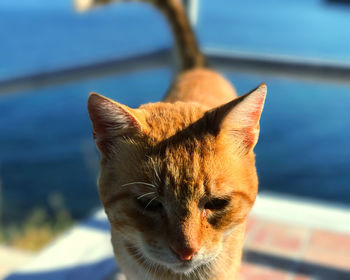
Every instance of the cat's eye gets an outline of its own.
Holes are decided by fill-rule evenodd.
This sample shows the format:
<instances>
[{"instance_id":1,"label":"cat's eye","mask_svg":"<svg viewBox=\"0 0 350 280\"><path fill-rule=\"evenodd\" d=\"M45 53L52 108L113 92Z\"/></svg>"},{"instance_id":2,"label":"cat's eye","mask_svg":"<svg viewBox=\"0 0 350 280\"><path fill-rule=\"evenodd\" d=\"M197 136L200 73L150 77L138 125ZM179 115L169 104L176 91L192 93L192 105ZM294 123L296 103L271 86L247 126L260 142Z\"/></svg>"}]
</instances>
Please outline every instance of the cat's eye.
<instances>
[{"instance_id":1,"label":"cat's eye","mask_svg":"<svg viewBox=\"0 0 350 280\"><path fill-rule=\"evenodd\" d=\"M138 199L137 198L137 202L139 206L140 206L142 210L149 211L159 211L163 209L163 206L161 202L155 198L151 198L151 199L143 197Z\"/></svg>"},{"instance_id":2,"label":"cat's eye","mask_svg":"<svg viewBox=\"0 0 350 280\"><path fill-rule=\"evenodd\" d=\"M213 211L218 210L218 211L221 210L225 209L228 204L229 204L229 200L224 198L214 198L205 203L204 208L204 209L213 210Z\"/></svg>"}]
</instances>

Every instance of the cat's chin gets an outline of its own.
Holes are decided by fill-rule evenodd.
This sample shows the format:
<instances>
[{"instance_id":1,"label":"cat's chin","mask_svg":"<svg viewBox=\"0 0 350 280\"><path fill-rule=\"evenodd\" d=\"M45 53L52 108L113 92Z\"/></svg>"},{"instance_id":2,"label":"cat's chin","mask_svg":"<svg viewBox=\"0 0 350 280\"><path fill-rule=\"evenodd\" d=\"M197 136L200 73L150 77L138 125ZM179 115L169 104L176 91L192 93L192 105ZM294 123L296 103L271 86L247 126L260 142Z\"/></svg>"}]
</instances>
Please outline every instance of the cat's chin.
<instances>
[{"instance_id":1,"label":"cat's chin","mask_svg":"<svg viewBox=\"0 0 350 280\"><path fill-rule=\"evenodd\" d=\"M169 269L173 272L177 274L189 274L196 270L197 267L198 269L198 265L195 265L191 263L180 263L182 264L167 266L168 270Z\"/></svg>"}]
</instances>

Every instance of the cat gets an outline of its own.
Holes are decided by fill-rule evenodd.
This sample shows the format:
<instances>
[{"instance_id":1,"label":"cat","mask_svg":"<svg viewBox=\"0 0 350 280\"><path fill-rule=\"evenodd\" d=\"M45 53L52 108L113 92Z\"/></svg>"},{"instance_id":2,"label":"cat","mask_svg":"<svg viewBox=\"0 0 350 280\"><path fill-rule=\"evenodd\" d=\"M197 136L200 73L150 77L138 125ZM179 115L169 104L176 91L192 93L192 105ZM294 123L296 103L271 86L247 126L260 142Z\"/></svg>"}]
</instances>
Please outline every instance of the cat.
<instances>
[{"instance_id":1,"label":"cat","mask_svg":"<svg viewBox=\"0 0 350 280\"><path fill-rule=\"evenodd\" d=\"M240 266L247 216L256 199L258 182L253 149L257 142L259 133L259 121L266 95L266 85L262 84L247 94L237 97L234 87L220 74L206 66L206 59L200 51L180 0L146 0L164 13L171 25L179 55L180 69L162 102L146 104L134 109L92 92L88 100L88 109L93 128L93 135L101 157L98 185L99 196L111 225L112 243L116 260L128 280L178 280L218 280L237 279ZM118 1L108 0L78 0L82 10L99 4Z\"/></svg>"}]
</instances>

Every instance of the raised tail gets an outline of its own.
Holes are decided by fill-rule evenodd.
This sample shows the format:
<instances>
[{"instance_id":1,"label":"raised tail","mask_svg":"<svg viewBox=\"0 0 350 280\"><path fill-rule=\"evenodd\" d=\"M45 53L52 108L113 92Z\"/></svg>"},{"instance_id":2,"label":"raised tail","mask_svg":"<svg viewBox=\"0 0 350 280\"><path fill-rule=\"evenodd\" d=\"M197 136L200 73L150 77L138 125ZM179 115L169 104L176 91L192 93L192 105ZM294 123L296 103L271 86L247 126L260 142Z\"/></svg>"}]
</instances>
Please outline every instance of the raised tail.
<instances>
[{"instance_id":1,"label":"raised tail","mask_svg":"<svg viewBox=\"0 0 350 280\"><path fill-rule=\"evenodd\" d=\"M197 41L188 19L184 8L180 0L75 0L75 5L78 11L84 11L97 6L114 2L125 2L130 1L147 2L152 4L160 10L166 17L172 29L175 40L176 46L180 61L180 70L187 70L195 68L204 67L206 63L205 59L199 48Z\"/></svg>"}]
</instances>

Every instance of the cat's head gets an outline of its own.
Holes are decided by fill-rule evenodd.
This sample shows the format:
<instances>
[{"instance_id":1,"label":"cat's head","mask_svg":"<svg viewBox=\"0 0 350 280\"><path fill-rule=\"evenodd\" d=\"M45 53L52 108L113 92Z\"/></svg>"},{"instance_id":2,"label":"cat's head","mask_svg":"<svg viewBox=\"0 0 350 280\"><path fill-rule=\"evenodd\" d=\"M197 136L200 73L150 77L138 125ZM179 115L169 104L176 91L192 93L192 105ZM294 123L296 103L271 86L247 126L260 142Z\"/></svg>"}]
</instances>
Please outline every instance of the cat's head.
<instances>
[{"instance_id":1,"label":"cat's head","mask_svg":"<svg viewBox=\"0 0 350 280\"><path fill-rule=\"evenodd\" d=\"M262 85L251 92L217 108L208 110L199 105L186 103L156 103L144 105L137 109L133 109L96 94L90 94L88 106L93 125L95 141L101 154L101 167L99 179L99 194L118 242L125 245L130 254L141 264L165 267L176 273L189 273L197 267L205 265L215 260L225 248L225 244L236 227L244 222L255 200L258 185L253 149L257 141L259 132L259 120L266 94L266 86Z\"/></svg>"}]
</instances>

